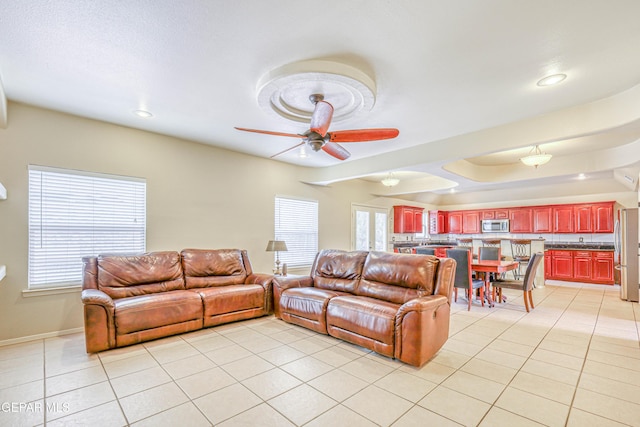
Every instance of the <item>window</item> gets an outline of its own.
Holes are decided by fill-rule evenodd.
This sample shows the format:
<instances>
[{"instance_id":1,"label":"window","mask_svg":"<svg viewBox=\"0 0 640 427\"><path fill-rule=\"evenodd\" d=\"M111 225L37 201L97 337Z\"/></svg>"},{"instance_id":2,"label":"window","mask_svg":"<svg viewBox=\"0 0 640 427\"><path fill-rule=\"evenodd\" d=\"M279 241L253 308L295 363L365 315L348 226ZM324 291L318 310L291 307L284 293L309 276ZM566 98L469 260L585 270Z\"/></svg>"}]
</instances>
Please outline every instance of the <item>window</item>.
<instances>
[{"instance_id":1,"label":"window","mask_svg":"<svg viewBox=\"0 0 640 427\"><path fill-rule=\"evenodd\" d=\"M288 251L279 253L280 261L291 267L297 267L310 266L313 262L318 251L318 201L313 201L280 197L275 197L275 240L285 240Z\"/></svg>"},{"instance_id":2,"label":"window","mask_svg":"<svg viewBox=\"0 0 640 427\"><path fill-rule=\"evenodd\" d=\"M141 179L35 166L29 166L29 273L28 284L30 289L57 287L80 284L82 280L82 257L107 253L139 253L145 251L146 229L146 181Z\"/></svg>"}]
</instances>

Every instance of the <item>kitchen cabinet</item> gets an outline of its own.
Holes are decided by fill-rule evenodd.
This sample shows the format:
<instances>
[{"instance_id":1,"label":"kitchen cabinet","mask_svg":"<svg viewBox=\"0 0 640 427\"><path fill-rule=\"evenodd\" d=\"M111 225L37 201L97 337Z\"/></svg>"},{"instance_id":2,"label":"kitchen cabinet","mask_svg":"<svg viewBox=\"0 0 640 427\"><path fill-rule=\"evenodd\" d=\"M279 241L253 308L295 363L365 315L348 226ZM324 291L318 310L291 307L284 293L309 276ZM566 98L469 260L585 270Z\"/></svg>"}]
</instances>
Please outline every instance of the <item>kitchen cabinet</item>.
<instances>
[{"instance_id":1,"label":"kitchen cabinet","mask_svg":"<svg viewBox=\"0 0 640 427\"><path fill-rule=\"evenodd\" d=\"M592 224L592 205L574 205L574 233L591 233L593 229Z\"/></svg>"},{"instance_id":2,"label":"kitchen cabinet","mask_svg":"<svg viewBox=\"0 0 640 427\"><path fill-rule=\"evenodd\" d=\"M423 223L422 218L424 210L423 208L408 206L394 206L394 233L421 233L422 231Z\"/></svg>"},{"instance_id":3,"label":"kitchen cabinet","mask_svg":"<svg viewBox=\"0 0 640 427\"><path fill-rule=\"evenodd\" d=\"M447 212L443 211L433 210L429 212L429 234L433 235L436 234L444 234L448 232L448 221Z\"/></svg>"},{"instance_id":4,"label":"kitchen cabinet","mask_svg":"<svg viewBox=\"0 0 640 427\"><path fill-rule=\"evenodd\" d=\"M552 233L553 229L552 220L552 208L547 206L548 207L536 207L532 208L533 226L533 233Z\"/></svg>"},{"instance_id":5,"label":"kitchen cabinet","mask_svg":"<svg viewBox=\"0 0 640 427\"><path fill-rule=\"evenodd\" d=\"M573 262L572 251L562 251L556 250L552 251L551 258L551 266L552 278L559 280L573 280Z\"/></svg>"},{"instance_id":6,"label":"kitchen cabinet","mask_svg":"<svg viewBox=\"0 0 640 427\"><path fill-rule=\"evenodd\" d=\"M449 222L448 220L449 226L449 233L458 234L462 234L463 230L462 211L453 211L449 212L448 216Z\"/></svg>"},{"instance_id":7,"label":"kitchen cabinet","mask_svg":"<svg viewBox=\"0 0 640 427\"><path fill-rule=\"evenodd\" d=\"M532 233L532 208L518 208L509 210L510 228L511 233Z\"/></svg>"},{"instance_id":8,"label":"kitchen cabinet","mask_svg":"<svg viewBox=\"0 0 640 427\"><path fill-rule=\"evenodd\" d=\"M480 233L480 211L463 211L462 216L462 234L473 234Z\"/></svg>"},{"instance_id":9,"label":"kitchen cabinet","mask_svg":"<svg viewBox=\"0 0 640 427\"><path fill-rule=\"evenodd\" d=\"M573 206L569 205L562 205L558 206L553 206L553 233L574 233L574 228L573 213L574 211Z\"/></svg>"},{"instance_id":10,"label":"kitchen cabinet","mask_svg":"<svg viewBox=\"0 0 640 427\"><path fill-rule=\"evenodd\" d=\"M613 285L614 283L614 256L613 252L597 251L592 253L592 281Z\"/></svg>"},{"instance_id":11,"label":"kitchen cabinet","mask_svg":"<svg viewBox=\"0 0 640 427\"><path fill-rule=\"evenodd\" d=\"M577 251L573 253L573 279L587 282L591 280L592 274L592 259L591 252L587 251Z\"/></svg>"},{"instance_id":12,"label":"kitchen cabinet","mask_svg":"<svg viewBox=\"0 0 640 427\"><path fill-rule=\"evenodd\" d=\"M614 285L614 256L612 251L574 250L547 250L545 253L545 278L559 280Z\"/></svg>"},{"instance_id":13,"label":"kitchen cabinet","mask_svg":"<svg viewBox=\"0 0 640 427\"><path fill-rule=\"evenodd\" d=\"M611 201L607 203L593 204L592 209L593 223L592 221L593 229L593 233L612 233L614 226L614 205Z\"/></svg>"},{"instance_id":14,"label":"kitchen cabinet","mask_svg":"<svg viewBox=\"0 0 640 427\"><path fill-rule=\"evenodd\" d=\"M507 209L498 209L494 210L484 210L480 211L480 218L481 220L488 219L508 219L509 217L509 210Z\"/></svg>"}]
</instances>

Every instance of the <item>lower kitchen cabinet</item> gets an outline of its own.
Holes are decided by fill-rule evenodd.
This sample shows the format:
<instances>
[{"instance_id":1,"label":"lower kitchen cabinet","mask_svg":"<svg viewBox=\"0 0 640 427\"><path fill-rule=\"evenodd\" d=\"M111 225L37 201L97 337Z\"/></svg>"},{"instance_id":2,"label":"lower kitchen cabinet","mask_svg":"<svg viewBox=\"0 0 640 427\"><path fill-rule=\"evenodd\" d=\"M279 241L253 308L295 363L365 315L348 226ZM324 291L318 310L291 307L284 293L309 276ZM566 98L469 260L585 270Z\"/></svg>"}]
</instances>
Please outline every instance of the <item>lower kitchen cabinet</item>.
<instances>
[{"instance_id":1,"label":"lower kitchen cabinet","mask_svg":"<svg viewBox=\"0 0 640 427\"><path fill-rule=\"evenodd\" d=\"M613 285L614 281L614 259L612 251L591 251L587 250L583 251L571 250L547 250L545 253L545 279Z\"/></svg>"}]
</instances>

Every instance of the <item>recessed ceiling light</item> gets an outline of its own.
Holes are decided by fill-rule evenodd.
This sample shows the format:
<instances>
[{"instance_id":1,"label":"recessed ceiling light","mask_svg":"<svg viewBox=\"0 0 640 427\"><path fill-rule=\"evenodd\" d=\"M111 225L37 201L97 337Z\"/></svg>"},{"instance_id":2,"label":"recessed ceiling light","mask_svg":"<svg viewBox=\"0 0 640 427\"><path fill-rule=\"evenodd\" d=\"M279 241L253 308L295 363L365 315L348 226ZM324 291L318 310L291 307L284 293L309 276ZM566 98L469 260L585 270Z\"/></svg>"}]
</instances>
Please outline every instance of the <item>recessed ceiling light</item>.
<instances>
[{"instance_id":1,"label":"recessed ceiling light","mask_svg":"<svg viewBox=\"0 0 640 427\"><path fill-rule=\"evenodd\" d=\"M549 86L554 85L561 82L567 78L567 74L555 74L546 77L542 79L537 82L537 85L542 87L545 86Z\"/></svg>"},{"instance_id":2,"label":"recessed ceiling light","mask_svg":"<svg viewBox=\"0 0 640 427\"><path fill-rule=\"evenodd\" d=\"M582 180L586 179L586 175L584 173L580 173L578 176L578 179Z\"/></svg>"},{"instance_id":3,"label":"recessed ceiling light","mask_svg":"<svg viewBox=\"0 0 640 427\"><path fill-rule=\"evenodd\" d=\"M144 110L134 110L133 113L142 118L148 118L153 117L153 114L148 111Z\"/></svg>"}]
</instances>

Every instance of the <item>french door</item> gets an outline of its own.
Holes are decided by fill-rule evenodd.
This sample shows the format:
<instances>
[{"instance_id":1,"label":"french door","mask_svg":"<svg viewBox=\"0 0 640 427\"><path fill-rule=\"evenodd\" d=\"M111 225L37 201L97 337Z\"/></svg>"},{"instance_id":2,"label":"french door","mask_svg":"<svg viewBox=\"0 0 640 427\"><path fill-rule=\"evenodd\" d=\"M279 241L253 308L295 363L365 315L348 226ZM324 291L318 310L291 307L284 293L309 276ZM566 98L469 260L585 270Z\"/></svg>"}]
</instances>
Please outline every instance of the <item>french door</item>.
<instances>
[{"instance_id":1,"label":"french door","mask_svg":"<svg viewBox=\"0 0 640 427\"><path fill-rule=\"evenodd\" d=\"M359 205L352 205L352 229L351 250L378 251L386 251L388 239L387 237L388 231L388 209L383 208Z\"/></svg>"}]
</instances>

